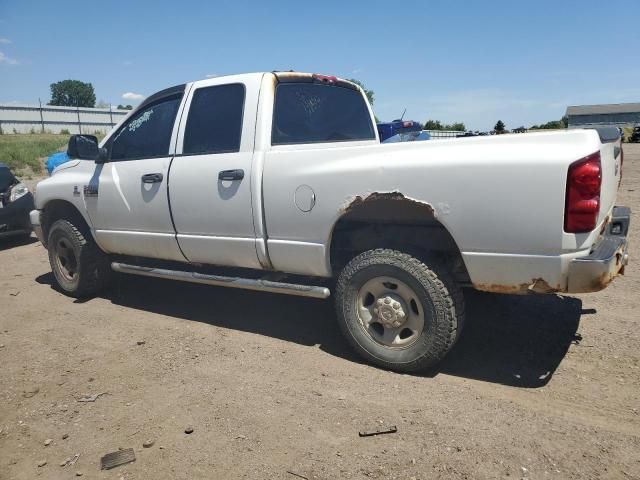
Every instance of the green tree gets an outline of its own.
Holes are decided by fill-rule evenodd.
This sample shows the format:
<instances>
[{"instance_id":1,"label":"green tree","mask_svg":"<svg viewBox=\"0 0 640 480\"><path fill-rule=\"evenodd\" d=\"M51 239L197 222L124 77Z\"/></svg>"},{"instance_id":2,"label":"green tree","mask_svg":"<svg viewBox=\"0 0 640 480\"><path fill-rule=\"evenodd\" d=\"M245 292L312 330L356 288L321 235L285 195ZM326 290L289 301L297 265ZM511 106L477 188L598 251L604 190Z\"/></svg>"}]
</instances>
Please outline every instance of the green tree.
<instances>
[{"instance_id":1,"label":"green tree","mask_svg":"<svg viewBox=\"0 0 640 480\"><path fill-rule=\"evenodd\" d=\"M563 116L560 120L556 120L548 122L544 124L530 126L530 130L553 129L563 129L568 127L568 116Z\"/></svg>"},{"instance_id":2,"label":"green tree","mask_svg":"<svg viewBox=\"0 0 640 480\"><path fill-rule=\"evenodd\" d=\"M361 87L364 91L368 99L369 103L373 106L374 100L374 92L375 91L366 89L365 85L361 82L359 80L353 79L348 79L348 82L349 81L356 84Z\"/></svg>"},{"instance_id":3,"label":"green tree","mask_svg":"<svg viewBox=\"0 0 640 480\"><path fill-rule=\"evenodd\" d=\"M456 122L449 124L443 124L438 120L429 120L425 123L424 128L426 130L438 130L461 131L465 131L466 129L464 122Z\"/></svg>"},{"instance_id":4,"label":"green tree","mask_svg":"<svg viewBox=\"0 0 640 480\"><path fill-rule=\"evenodd\" d=\"M505 123L500 120L498 120L498 121L494 127L494 129L497 134L501 134L505 133Z\"/></svg>"},{"instance_id":5,"label":"green tree","mask_svg":"<svg viewBox=\"0 0 640 480\"><path fill-rule=\"evenodd\" d=\"M446 125L445 126L445 130L462 131L466 131L465 123L461 122L454 122L454 123Z\"/></svg>"},{"instance_id":6,"label":"green tree","mask_svg":"<svg viewBox=\"0 0 640 480\"><path fill-rule=\"evenodd\" d=\"M425 121L424 129L427 130L444 130L443 126L439 120L431 120L431 119L426 122Z\"/></svg>"},{"instance_id":7,"label":"green tree","mask_svg":"<svg viewBox=\"0 0 640 480\"><path fill-rule=\"evenodd\" d=\"M117 109L124 110L131 110L133 109L132 105L121 105L120 103L117 107Z\"/></svg>"},{"instance_id":8,"label":"green tree","mask_svg":"<svg viewBox=\"0 0 640 480\"><path fill-rule=\"evenodd\" d=\"M87 83L76 80L64 80L50 84L51 92L51 100L48 105L61 106L88 107L95 107L96 99L94 89L91 83Z\"/></svg>"}]
</instances>

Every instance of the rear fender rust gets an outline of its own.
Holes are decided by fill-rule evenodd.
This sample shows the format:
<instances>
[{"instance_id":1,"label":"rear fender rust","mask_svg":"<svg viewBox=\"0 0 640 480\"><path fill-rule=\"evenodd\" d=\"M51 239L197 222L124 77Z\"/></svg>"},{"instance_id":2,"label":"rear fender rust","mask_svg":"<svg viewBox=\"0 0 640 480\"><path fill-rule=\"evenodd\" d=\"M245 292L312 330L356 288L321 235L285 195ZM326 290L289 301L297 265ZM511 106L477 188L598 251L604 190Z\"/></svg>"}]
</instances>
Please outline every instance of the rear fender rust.
<instances>
[{"instance_id":1,"label":"rear fender rust","mask_svg":"<svg viewBox=\"0 0 640 480\"><path fill-rule=\"evenodd\" d=\"M348 199L343 206L339 209L340 214L345 214L349 213L359 206L366 203L382 200L401 201L405 201L424 209L424 212L435 217L437 213L431 204L406 196L402 193L397 191L392 191L390 192L374 192L370 193L365 196L357 195Z\"/></svg>"},{"instance_id":2,"label":"rear fender rust","mask_svg":"<svg viewBox=\"0 0 640 480\"><path fill-rule=\"evenodd\" d=\"M582 287L577 293L591 293L598 292L606 288L614 279L618 274L623 274L624 268L623 266L618 273L610 272L605 272L593 279L591 283L587 285Z\"/></svg>"},{"instance_id":3,"label":"rear fender rust","mask_svg":"<svg viewBox=\"0 0 640 480\"><path fill-rule=\"evenodd\" d=\"M604 272L594 279L591 289L587 292L596 292L604 289L619 275L624 275L625 271L625 254L624 247L622 247L616 252L615 257L616 261L614 266L611 270Z\"/></svg>"},{"instance_id":4,"label":"rear fender rust","mask_svg":"<svg viewBox=\"0 0 640 480\"><path fill-rule=\"evenodd\" d=\"M383 245L388 246L393 244L395 248L409 247L411 242L406 241L406 236L411 227L422 226L426 227L435 226L444 227L437 222L435 208L431 204L407 196L399 191L373 191L358 195L350 196L336 210L336 219L328 239L332 260L334 254L340 250L349 251L362 251L372 248L378 248ZM392 228L387 225L394 225L401 228ZM345 240L342 245L338 239ZM336 235L339 231L344 235ZM418 245L414 243L412 249Z\"/></svg>"},{"instance_id":5,"label":"rear fender rust","mask_svg":"<svg viewBox=\"0 0 640 480\"><path fill-rule=\"evenodd\" d=\"M550 285L547 281L542 278L533 278L530 282L526 282L518 284L499 284L473 283L473 287L477 290L496 293L515 294L542 293L555 293L563 291L563 288L559 285Z\"/></svg>"}]
</instances>

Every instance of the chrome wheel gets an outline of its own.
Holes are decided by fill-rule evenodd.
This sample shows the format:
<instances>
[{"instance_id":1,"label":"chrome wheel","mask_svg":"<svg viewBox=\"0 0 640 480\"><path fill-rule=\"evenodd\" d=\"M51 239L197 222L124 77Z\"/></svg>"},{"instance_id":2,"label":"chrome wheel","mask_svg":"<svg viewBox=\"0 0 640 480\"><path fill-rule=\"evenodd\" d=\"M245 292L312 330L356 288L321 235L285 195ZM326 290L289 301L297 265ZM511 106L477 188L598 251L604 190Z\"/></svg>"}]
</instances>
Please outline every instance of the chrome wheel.
<instances>
[{"instance_id":1,"label":"chrome wheel","mask_svg":"<svg viewBox=\"0 0 640 480\"><path fill-rule=\"evenodd\" d=\"M62 275L69 281L73 281L76 277L78 273L77 271L78 263L72 244L67 238L59 238L55 244L55 260L58 272Z\"/></svg>"},{"instance_id":2,"label":"chrome wheel","mask_svg":"<svg viewBox=\"0 0 640 480\"><path fill-rule=\"evenodd\" d=\"M387 347L394 348L404 348L413 344L421 334L425 324L424 311L414 290L405 283L391 277L381 276L370 279L359 290L356 298L358 319L365 332L375 341Z\"/></svg>"}]
</instances>

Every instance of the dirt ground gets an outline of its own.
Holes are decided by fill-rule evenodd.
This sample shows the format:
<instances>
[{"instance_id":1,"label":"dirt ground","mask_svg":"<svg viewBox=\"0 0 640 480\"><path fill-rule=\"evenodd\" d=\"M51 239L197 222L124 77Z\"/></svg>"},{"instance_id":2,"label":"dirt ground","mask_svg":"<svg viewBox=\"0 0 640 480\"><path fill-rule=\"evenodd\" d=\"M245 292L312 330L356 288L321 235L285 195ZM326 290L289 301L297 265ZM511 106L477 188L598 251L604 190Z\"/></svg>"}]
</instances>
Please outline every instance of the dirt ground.
<instances>
[{"instance_id":1,"label":"dirt ground","mask_svg":"<svg viewBox=\"0 0 640 480\"><path fill-rule=\"evenodd\" d=\"M512 296L467 292L467 325L460 342L437 369L423 376L400 375L361 364L338 333L331 302L186 284L154 279L122 276L109 294L87 301L75 301L54 290L46 252L33 238L29 244L0 243L0 479L73 479L77 473L91 479L215 479L219 478L310 479L365 478L431 479L442 478L621 479L640 478L640 350L640 265L634 255L640 228L637 212L632 220L631 262L626 274L601 293L575 296ZM624 175L618 202L640 212L640 145L627 145ZM106 453L130 447L135 450L136 462L101 472L99 459ZM397 433L360 439L358 431L396 425ZM101 394L94 402L79 402L84 395ZM61 467L60 463L78 454L77 463ZM155 443L147 449L142 446L148 439Z\"/></svg>"}]
</instances>

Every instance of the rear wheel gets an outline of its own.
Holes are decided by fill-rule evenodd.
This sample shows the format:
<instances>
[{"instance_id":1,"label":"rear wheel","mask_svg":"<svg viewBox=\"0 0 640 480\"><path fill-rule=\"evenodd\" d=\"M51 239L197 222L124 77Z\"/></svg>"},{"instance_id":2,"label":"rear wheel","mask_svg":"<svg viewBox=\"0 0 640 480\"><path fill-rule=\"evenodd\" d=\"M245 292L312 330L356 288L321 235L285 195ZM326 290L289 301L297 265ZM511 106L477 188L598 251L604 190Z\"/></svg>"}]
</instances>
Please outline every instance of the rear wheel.
<instances>
[{"instance_id":1,"label":"rear wheel","mask_svg":"<svg viewBox=\"0 0 640 480\"><path fill-rule=\"evenodd\" d=\"M55 221L50 228L47 242L49 259L54 276L59 287L65 294L77 298L95 295L106 287L110 279L111 273L107 255L99 249L92 239L82 234L80 230L69 221L64 219Z\"/></svg>"},{"instance_id":2,"label":"rear wheel","mask_svg":"<svg viewBox=\"0 0 640 480\"><path fill-rule=\"evenodd\" d=\"M408 372L423 370L439 362L453 346L461 330L464 316L464 304L461 291L446 269L435 258L424 262L401 251L382 249L366 251L352 259L339 276L336 292L336 305L339 322L342 330L348 340L360 355L374 364L394 370Z\"/></svg>"}]
</instances>

